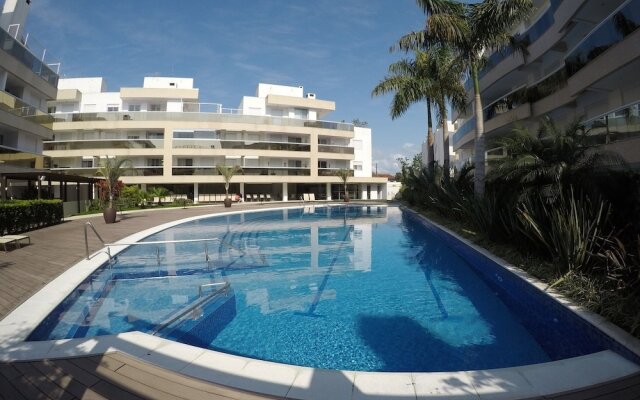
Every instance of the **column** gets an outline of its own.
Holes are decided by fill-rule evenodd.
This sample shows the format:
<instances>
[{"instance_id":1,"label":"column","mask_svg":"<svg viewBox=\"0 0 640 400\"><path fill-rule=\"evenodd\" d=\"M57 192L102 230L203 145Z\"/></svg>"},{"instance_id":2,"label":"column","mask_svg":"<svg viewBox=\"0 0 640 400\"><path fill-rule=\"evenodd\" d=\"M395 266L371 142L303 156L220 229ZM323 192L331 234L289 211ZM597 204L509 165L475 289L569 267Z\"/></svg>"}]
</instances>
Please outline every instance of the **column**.
<instances>
[{"instance_id":1,"label":"column","mask_svg":"<svg viewBox=\"0 0 640 400\"><path fill-rule=\"evenodd\" d=\"M42 195L41 192L42 186L40 178L38 178L37 183L37 198L38 200L42 199Z\"/></svg>"},{"instance_id":2,"label":"column","mask_svg":"<svg viewBox=\"0 0 640 400\"><path fill-rule=\"evenodd\" d=\"M198 204L199 196L199 185L198 183L194 183L193 186L194 199L193 200L194 204Z\"/></svg>"},{"instance_id":3,"label":"column","mask_svg":"<svg viewBox=\"0 0 640 400\"><path fill-rule=\"evenodd\" d=\"M284 201L288 201L288 183L285 182L281 185L283 185L282 190L282 200Z\"/></svg>"},{"instance_id":4,"label":"column","mask_svg":"<svg viewBox=\"0 0 640 400\"><path fill-rule=\"evenodd\" d=\"M7 178L4 176L0 176L0 187L1 193L0 193L2 201L3 200L7 200Z\"/></svg>"},{"instance_id":5,"label":"column","mask_svg":"<svg viewBox=\"0 0 640 400\"><path fill-rule=\"evenodd\" d=\"M147 189L147 185L146 183L142 183L140 186L140 188L142 191L146 191Z\"/></svg>"},{"instance_id":6,"label":"column","mask_svg":"<svg viewBox=\"0 0 640 400\"><path fill-rule=\"evenodd\" d=\"M87 199L90 203L93 199L93 184L89 182L87 184Z\"/></svg>"},{"instance_id":7,"label":"column","mask_svg":"<svg viewBox=\"0 0 640 400\"><path fill-rule=\"evenodd\" d=\"M79 213L81 212L81 208L80 191L80 181L76 182L76 196L77 208L77 212Z\"/></svg>"},{"instance_id":8,"label":"column","mask_svg":"<svg viewBox=\"0 0 640 400\"><path fill-rule=\"evenodd\" d=\"M327 196L326 200L330 201L332 200L331 193L331 183L326 183L326 190Z\"/></svg>"},{"instance_id":9,"label":"column","mask_svg":"<svg viewBox=\"0 0 640 400\"><path fill-rule=\"evenodd\" d=\"M240 185L240 189L239 189L241 197L240 201L243 202L245 201L245 184L244 182L240 182L239 187Z\"/></svg>"}]
</instances>

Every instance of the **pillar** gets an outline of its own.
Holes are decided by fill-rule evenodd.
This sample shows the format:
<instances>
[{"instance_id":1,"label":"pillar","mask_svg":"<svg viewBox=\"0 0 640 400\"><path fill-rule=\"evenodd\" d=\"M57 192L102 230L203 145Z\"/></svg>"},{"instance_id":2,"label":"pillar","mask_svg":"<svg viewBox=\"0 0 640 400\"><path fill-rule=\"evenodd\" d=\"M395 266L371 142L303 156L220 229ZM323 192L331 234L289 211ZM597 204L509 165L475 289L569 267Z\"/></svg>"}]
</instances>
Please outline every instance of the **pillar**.
<instances>
[{"instance_id":1,"label":"pillar","mask_svg":"<svg viewBox=\"0 0 640 400\"><path fill-rule=\"evenodd\" d=\"M245 201L245 184L246 183L242 182L238 185L240 185L240 190L239 188L241 198L240 201L243 202Z\"/></svg>"},{"instance_id":2,"label":"pillar","mask_svg":"<svg viewBox=\"0 0 640 400\"><path fill-rule=\"evenodd\" d=\"M327 195L326 200L330 201L332 200L331 193L331 183L326 183L326 193Z\"/></svg>"},{"instance_id":3,"label":"pillar","mask_svg":"<svg viewBox=\"0 0 640 400\"><path fill-rule=\"evenodd\" d=\"M194 183L193 186L194 199L193 200L194 204L198 204L199 196L199 185L198 183Z\"/></svg>"},{"instance_id":4,"label":"pillar","mask_svg":"<svg viewBox=\"0 0 640 400\"><path fill-rule=\"evenodd\" d=\"M48 194L48 198L53 198L55 197L53 192L52 191L52 185L51 180L52 179L48 178L47 183Z\"/></svg>"},{"instance_id":5,"label":"pillar","mask_svg":"<svg viewBox=\"0 0 640 400\"><path fill-rule=\"evenodd\" d=\"M88 184L87 182L87 199L91 202L93 199L93 184L89 182Z\"/></svg>"},{"instance_id":6,"label":"pillar","mask_svg":"<svg viewBox=\"0 0 640 400\"><path fill-rule=\"evenodd\" d=\"M7 200L7 194L8 184L6 176L0 176L0 188L2 193L0 194L2 200Z\"/></svg>"},{"instance_id":7,"label":"pillar","mask_svg":"<svg viewBox=\"0 0 640 400\"><path fill-rule=\"evenodd\" d=\"M42 186L40 178L38 178L37 183L37 198L38 200L42 199L42 195L41 192Z\"/></svg>"},{"instance_id":8,"label":"pillar","mask_svg":"<svg viewBox=\"0 0 640 400\"><path fill-rule=\"evenodd\" d=\"M81 208L80 191L80 181L76 182L76 196L77 208L77 212L79 213L81 212Z\"/></svg>"},{"instance_id":9,"label":"pillar","mask_svg":"<svg viewBox=\"0 0 640 400\"><path fill-rule=\"evenodd\" d=\"M281 185L283 185L282 190L282 200L284 201L288 201L288 183L285 182Z\"/></svg>"}]
</instances>

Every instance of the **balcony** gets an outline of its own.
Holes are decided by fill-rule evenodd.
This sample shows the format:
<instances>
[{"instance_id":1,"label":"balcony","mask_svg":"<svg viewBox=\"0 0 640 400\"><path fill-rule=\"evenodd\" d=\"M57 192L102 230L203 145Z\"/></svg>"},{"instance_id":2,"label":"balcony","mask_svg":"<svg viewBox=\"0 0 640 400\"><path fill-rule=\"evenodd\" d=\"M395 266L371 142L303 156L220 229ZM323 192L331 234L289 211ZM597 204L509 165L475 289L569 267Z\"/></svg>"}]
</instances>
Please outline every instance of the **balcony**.
<instances>
[{"instance_id":1,"label":"balcony","mask_svg":"<svg viewBox=\"0 0 640 400\"><path fill-rule=\"evenodd\" d=\"M111 112L89 113L54 113L55 123L76 122L93 122L97 121L104 122L129 121L169 121L202 122L229 123L259 125L267 125L289 127L314 128L341 131L353 132L354 128L353 124L329 121L313 120L267 116L261 116L234 114L217 113L173 112L153 111L155 112Z\"/></svg>"},{"instance_id":2,"label":"balcony","mask_svg":"<svg viewBox=\"0 0 640 400\"><path fill-rule=\"evenodd\" d=\"M469 133L475 130L475 119L473 116L468 120L453 134L452 139L452 145L455 146Z\"/></svg>"},{"instance_id":3,"label":"balcony","mask_svg":"<svg viewBox=\"0 0 640 400\"><path fill-rule=\"evenodd\" d=\"M40 110L36 107L29 104L7 92L3 91L0 91L0 109L22 118L41 125L51 124L54 120L51 115Z\"/></svg>"},{"instance_id":4,"label":"balcony","mask_svg":"<svg viewBox=\"0 0 640 400\"><path fill-rule=\"evenodd\" d=\"M338 171L339 171L344 168L318 168L318 176L337 176ZM354 176L354 171L350 169L349 172L349 176Z\"/></svg>"},{"instance_id":5,"label":"balcony","mask_svg":"<svg viewBox=\"0 0 640 400\"><path fill-rule=\"evenodd\" d=\"M163 168L154 166L133 166L133 168L125 171L121 176L163 176ZM50 169L54 171L62 172L85 176L95 176L98 169L98 167L87 167L65 166L59 166Z\"/></svg>"},{"instance_id":6,"label":"balcony","mask_svg":"<svg viewBox=\"0 0 640 400\"><path fill-rule=\"evenodd\" d=\"M310 176L310 168L300 168L296 167L292 168L284 167L242 167L242 171L237 175L248 175L279 176ZM211 176L220 175L215 166L174 166L172 169L172 175L176 176L193 175L203 176L204 175Z\"/></svg>"},{"instance_id":7,"label":"balcony","mask_svg":"<svg viewBox=\"0 0 640 400\"><path fill-rule=\"evenodd\" d=\"M7 32L0 28L0 42L2 45L2 49L28 68L34 73L39 76L55 88L58 82L59 76L46 64L37 57L26 47Z\"/></svg>"},{"instance_id":8,"label":"balcony","mask_svg":"<svg viewBox=\"0 0 640 400\"><path fill-rule=\"evenodd\" d=\"M76 150L99 149L162 149L164 146L164 140L144 140L140 139L136 140L130 139L122 139L120 140L85 140L64 142L54 141L50 141L44 142L44 151L61 151Z\"/></svg>"},{"instance_id":9,"label":"balcony","mask_svg":"<svg viewBox=\"0 0 640 400\"><path fill-rule=\"evenodd\" d=\"M269 142L242 140L230 140L208 139L177 139L173 138L173 149L243 149L256 150L279 151L285 151L310 152L310 144L306 143L273 142Z\"/></svg>"},{"instance_id":10,"label":"balcony","mask_svg":"<svg viewBox=\"0 0 640 400\"><path fill-rule=\"evenodd\" d=\"M354 147L335 145L318 145L318 152L328 153L341 154L348 154L353 155L354 153Z\"/></svg>"}]
</instances>

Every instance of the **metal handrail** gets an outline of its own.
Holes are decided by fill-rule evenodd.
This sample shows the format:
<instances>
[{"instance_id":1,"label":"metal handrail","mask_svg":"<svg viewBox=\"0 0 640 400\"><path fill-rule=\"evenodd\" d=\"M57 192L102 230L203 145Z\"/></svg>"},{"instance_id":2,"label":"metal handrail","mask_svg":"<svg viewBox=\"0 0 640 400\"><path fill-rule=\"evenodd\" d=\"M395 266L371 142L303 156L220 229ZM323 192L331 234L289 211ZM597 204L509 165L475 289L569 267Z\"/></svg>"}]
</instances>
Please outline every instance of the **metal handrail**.
<instances>
[{"instance_id":1,"label":"metal handrail","mask_svg":"<svg viewBox=\"0 0 640 400\"><path fill-rule=\"evenodd\" d=\"M219 292L219 291L224 289L226 286L230 286L228 282L215 282L217 283L213 283L203 284L199 285L199 288L198 297L202 297L203 288L212 287L223 286L223 288L215 292Z\"/></svg>"},{"instance_id":2,"label":"metal handrail","mask_svg":"<svg viewBox=\"0 0 640 400\"><path fill-rule=\"evenodd\" d=\"M86 252L86 259L89 260L90 258L89 248L88 241L88 232L87 227L90 227L102 244L104 246L108 246L97 231L94 226L91 222L85 222L84 227L85 248Z\"/></svg>"}]
</instances>

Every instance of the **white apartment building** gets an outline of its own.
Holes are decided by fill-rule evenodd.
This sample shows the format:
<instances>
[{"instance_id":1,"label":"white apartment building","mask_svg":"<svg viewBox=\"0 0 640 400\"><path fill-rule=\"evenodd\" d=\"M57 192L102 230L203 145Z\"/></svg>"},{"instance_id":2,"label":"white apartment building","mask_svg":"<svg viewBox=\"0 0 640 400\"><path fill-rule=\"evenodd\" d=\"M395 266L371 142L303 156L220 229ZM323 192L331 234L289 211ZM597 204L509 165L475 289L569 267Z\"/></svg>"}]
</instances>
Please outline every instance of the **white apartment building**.
<instances>
[{"instance_id":1,"label":"white apartment building","mask_svg":"<svg viewBox=\"0 0 640 400\"><path fill-rule=\"evenodd\" d=\"M491 149L493 139L509 133L516 124L527 126L533 134L541 117L549 115L560 128L577 119L583 122L590 130L591 142L603 149L618 152L631 166L640 167L640 81L637 77L640 66L640 16L640 0L617 0L599 1L577 0L568 1L554 0L536 0L537 9L531 19L518 28L518 36L528 44L526 54L495 53L490 56L488 64L479 75L483 108L484 128L486 139L486 159L502 156L501 149ZM475 139L475 121L473 102L473 89L467 81L468 99L467 114L454 113L456 131L452 138L453 147L462 162L472 159Z\"/></svg>"},{"instance_id":2,"label":"white apartment building","mask_svg":"<svg viewBox=\"0 0 640 400\"><path fill-rule=\"evenodd\" d=\"M135 184L144 189L161 185L176 194L185 194L196 202L210 201L211 195L224 194L223 180L215 168L220 165L238 166L242 169L232 180L230 192L242 195L244 201L248 195L268 194L274 200L299 200L304 193L314 193L316 199L340 199L343 195L343 185L335 173L340 169L351 169L354 175L348 180L349 197L359 199L382 199L386 197L386 178L372 177L371 130L348 123L327 121L323 118L335 109L335 102L317 99L315 93L305 93L303 87L285 86L260 83L254 96L243 96L237 108L225 108L220 104L199 102L199 93L191 78L159 77L145 77L142 87L122 88L116 92L108 92L103 78L60 79L56 100L49 103L49 110L55 118L53 139L44 143L44 154L52 158L52 171L94 176L102 158L119 157L130 159L135 167L122 179L125 184Z\"/></svg>"}]
</instances>

